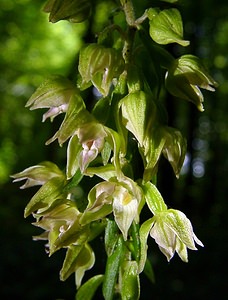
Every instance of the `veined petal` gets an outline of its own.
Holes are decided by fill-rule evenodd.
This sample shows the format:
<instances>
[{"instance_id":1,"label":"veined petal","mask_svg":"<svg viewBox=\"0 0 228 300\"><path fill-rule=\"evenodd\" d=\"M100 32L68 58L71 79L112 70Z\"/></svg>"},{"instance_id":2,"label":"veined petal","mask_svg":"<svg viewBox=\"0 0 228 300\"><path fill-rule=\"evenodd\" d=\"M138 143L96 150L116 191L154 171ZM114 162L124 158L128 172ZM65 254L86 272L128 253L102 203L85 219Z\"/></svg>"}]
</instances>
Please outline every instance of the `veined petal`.
<instances>
[{"instance_id":1,"label":"veined petal","mask_svg":"<svg viewBox=\"0 0 228 300\"><path fill-rule=\"evenodd\" d=\"M161 251L166 257L169 262L175 253L176 239L174 232L164 223L162 221L162 217L159 216L155 222L150 232L150 236L155 239L156 243L158 244L159 248Z\"/></svg>"},{"instance_id":2,"label":"veined petal","mask_svg":"<svg viewBox=\"0 0 228 300\"><path fill-rule=\"evenodd\" d=\"M132 222L137 215L138 211L138 203L137 199L132 197L132 196L128 191L128 190L120 186L116 186L113 196L114 200L113 201L113 211L115 219L116 222L123 235L125 241L127 238L128 231L132 223Z\"/></svg>"}]
</instances>

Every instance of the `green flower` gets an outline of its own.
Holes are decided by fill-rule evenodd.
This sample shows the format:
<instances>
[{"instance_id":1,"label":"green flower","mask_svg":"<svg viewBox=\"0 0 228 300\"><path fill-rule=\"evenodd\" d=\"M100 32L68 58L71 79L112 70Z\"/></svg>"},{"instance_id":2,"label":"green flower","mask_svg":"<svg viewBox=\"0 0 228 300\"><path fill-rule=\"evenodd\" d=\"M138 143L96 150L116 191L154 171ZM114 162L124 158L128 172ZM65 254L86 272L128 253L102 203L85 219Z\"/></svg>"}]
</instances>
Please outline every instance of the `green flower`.
<instances>
[{"instance_id":1,"label":"green flower","mask_svg":"<svg viewBox=\"0 0 228 300\"><path fill-rule=\"evenodd\" d=\"M48 118L50 118L52 122L56 116L67 111L70 99L75 92L76 94L76 88L71 81L64 77L59 75L53 75L48 78L41 84L30 98L26 104L26 107L30 107L30 111L31 110L42 108L50 108L43 116L43 122Z\"/></svg>"},{"instance_id":2,"label":"green flower","mask_svg":"<svg viewBox=\"0 0 228 300\"><path fill-rule=\"evenodd\" d=\"M178 60L177 58L168 70L166 74L166 87L169 92L176 97L189 101L194 103L200 111L204 111L203 104L204 98L200 90L200 88L206 89L210 91L214 91L217 84L213 79L207 72L200 62L199 58L195 56L191 55L183 55Z\"/></svg>"},{"instance_id":3,"label":"green flower","mask_svg":"<svg viewBox=\"0 0 228 300\"><path fill-rule=\"evenodd\" d=\"M79 157L79 164L81 172L84 172L87 167L89 164L91 162L96 158L103 148L104 146L105 138L108 134L106 133L103 125L98 123L89 123L81 127L77 130L76 134L78 137L80 145L81 144L83 149Z\"/></svg>"},{"instance_id":4,"label":"green flower","mask_svg":"<svg viewBox=\"0 0 228 300\"><path fill-rule=\"evenodd\" d=\"M115 219L116 222L119 228L123 235L125 241L127 238L128 231L134 219L137 219L138 213L139 200L136 197L136 195L132 194L128 189L118 184L115 188L113 195L113 211Z\"/></svg>"},{"instance_id":5,"label":"green flower","mask_svg":"<svg viewBox=\"0 0 228 300\"><path fill-rule=\"evenodd\" d=\"M168 261L173 257L176 252L183 261L186 262L188 261L187 248L193 250L197 250L195 243L203 247L202 243L195 235L190 221L183 212L178 210L170 209L169 210L156 214L150 232L151 237L154 238L160 249L162 253L166 256Z\"/></svg>"},{"instance_id":6,"label":"green flower","mask_svg":"<svg viewBox=\"0 0 228 300\"><path fill-rule=\"evenodd\" d=\"M35 240L44 239L48 239L48 244L50 255L59 249L71 245L72 243L76 244L80 244L84 242L87 238L87 234L83 234L85 229L81 227L78 222L80 213L73 202L74 201L68 200L62 200L57 200L44 212L38 212L34 215L37 220L33 225L38 226L46 231L39 236L34 237Z\"/></svg>"},{"instance_id":7,"label":"green flower","mask_svg":"<svg viewBox=\"0 0 228 300\"><path fill-rule=\"evenodd\" d=\"M80 219L80 223L83 225L102 218L113 212L115 220L119 228L122 233L125 241L127 238L128 231L134 219L138 223L140 202L142 198L141 190L136 183L129 178L123 176L122 181L118 182L111 182L105 181L97 184L90 192L88 196L88 205L86 209L83 213Z\"/></svg>"},{"instance_id":8,"label":"green flower","mask_svg":"<svg viewBox=\"0 0 228 300\"><path fill-rule=\"evenodd\" d=\"M79 72L82 78L82 83L80 88L83 89L88 86L88 82L92 82L97 89L103 96L107 96L109 92L112 82L114 78L118 78L121 73L123 72L124 68L124 61L120 52L115 49L111 48L107 48L101 45L95 44L89 44L81 50L79 58Z\"/></svg>"},{"instance_id":9,"label":"green flower","mask_svg":"<svg viewBox=\"0 0 228 300\"><path fill-rule=\"evenodd\" d=\"M64 175L62 171L55 164L51 162L45 161L46 162L41 162L40 164L27 168L21 172L18 173L11 176L13 178L14 178L13 182L17 182L19 181L26 180L25 184L20 187L22 189L27 188L32 186L41 185L45 184L46 182L55 177L64 177Z\"/></svg>"}]
</instances>

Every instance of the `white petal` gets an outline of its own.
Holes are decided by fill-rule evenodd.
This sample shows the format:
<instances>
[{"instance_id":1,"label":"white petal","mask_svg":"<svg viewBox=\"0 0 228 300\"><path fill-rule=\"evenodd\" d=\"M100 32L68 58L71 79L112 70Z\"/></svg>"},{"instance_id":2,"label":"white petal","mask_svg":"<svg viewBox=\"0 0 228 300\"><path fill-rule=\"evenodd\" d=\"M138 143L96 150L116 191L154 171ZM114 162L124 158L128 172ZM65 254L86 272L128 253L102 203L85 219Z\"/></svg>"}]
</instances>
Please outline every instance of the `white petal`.
<instances>
[{"instance_id":1,"label":"white petal","mask_svg":"<svg viewBox=\"0 0 228 300\"><path fill-rule=\"evenodd\" d=\"M115 219L116 222L123 235L125 241L127 238L128 231L133 221L137 215L138 209L138 201L134 198L132 198L132 197L126 189L122 187L120 187L118 192L115 191L114 196L113 207L113 211Z\"/></svg>"},{"instance_id":2,"label":"white petal","mask_svg":"<svg viewBox=\"0 0 228 300\"><path fill-rule=\"evenodd\" d=\"M172 258L175 252L176 242L176 237L174 233L167 225L161 221L163 220L159 220L156 222L155 223L150 232L151 237L155 239L155 241L158 245L162 253L166 256L168 261Z\"/></svg>"}]
</instances>

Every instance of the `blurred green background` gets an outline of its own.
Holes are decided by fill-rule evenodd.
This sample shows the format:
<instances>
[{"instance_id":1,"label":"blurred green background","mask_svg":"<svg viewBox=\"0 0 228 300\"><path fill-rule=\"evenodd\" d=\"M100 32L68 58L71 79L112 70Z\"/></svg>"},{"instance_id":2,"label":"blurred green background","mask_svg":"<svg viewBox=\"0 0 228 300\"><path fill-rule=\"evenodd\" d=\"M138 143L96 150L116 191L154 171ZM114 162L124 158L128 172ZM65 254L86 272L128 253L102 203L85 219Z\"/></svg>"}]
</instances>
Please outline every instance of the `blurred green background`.
<instances>
[{"instance_id":1,"label":"blurred green background","mask_svg":"<svg viewBox=\"0 0 228 300\"><path fill-rule=\"evenodd\" d=\"M42 12L43 0L1 0L0 5L0 133L0 226L2 234L0 246L0 299L9 299L74 299L75 290L73 275L65 282L60 282L58 273L61 267L65 252L61 250L50 258L45 252L43 242L32 242L32 236L38 234L38 229L31 225L32 218L23 219L23 209L33 194L34 190L19 190L19 184L13 184L9 176L28 167L44 160L51 160L61 165L65 163L65 148L58 149L57 144L44 146L45 141L56 131L58 124L41 123L42 111L30 111L23 106L36 88L49 74L61 74L72 78L76 72L76 63L78 50L84 41L90 41L86 24L73 25L64 21L54 24L48 23L48 16ZM227 267L226 258L228 247L227 227L228 223L227 207L228 131L227 116L228 106L228 5L226 0L208 0L192 1L182 0L180 8L185 26L185 38L191 40L191 45L185 50L200 57L220 86L215 93L204 92L205 100L205 113L199 113L193 105L167 98L167 105L170 117L169 124L182 130L188 140L188 151L185 164L179 180L175 179L168 164L162 160L158 183L161 191L168 205L186 213L193 223L195 233L203 242L205 247L197 252L190 251L188 264L183 263L176 256L169 264L159 251L154 242L150 239L150 257L153 263L156 279L154 286L142 276L141 282L142 286L141 299L209 299L227 299ZM99 5L95 15L96 27L89 30L96 33L109 8L109 0L105 5ZM180 48L173 46L171 50L177 56L182 54ZM103 271L103 266L95 265L95 271L99 272ZM151 1L143 0L145 6L150 7Z\"/></svg>"}]
</instances>

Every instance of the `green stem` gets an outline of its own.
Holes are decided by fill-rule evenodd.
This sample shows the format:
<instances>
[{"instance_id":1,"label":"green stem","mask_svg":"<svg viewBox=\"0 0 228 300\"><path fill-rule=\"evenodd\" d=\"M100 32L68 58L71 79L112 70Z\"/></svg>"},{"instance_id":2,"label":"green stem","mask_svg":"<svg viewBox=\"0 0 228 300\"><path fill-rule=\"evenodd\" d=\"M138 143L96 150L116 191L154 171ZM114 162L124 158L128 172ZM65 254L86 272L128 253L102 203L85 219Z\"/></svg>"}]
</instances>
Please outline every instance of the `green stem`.
<instances>
[{"instance_id":1,"label":"green stem","mask_svg":"<svg viewBox=\"0 0 228 300\"><path fill-rule=\"evenodd\" d=\"M134 27L135 25L135 15L133 5L131 0L120 0L120 2L122 6L126 16L126 20L129 26L130 26Z\"/></svg>"}]
</instances>

